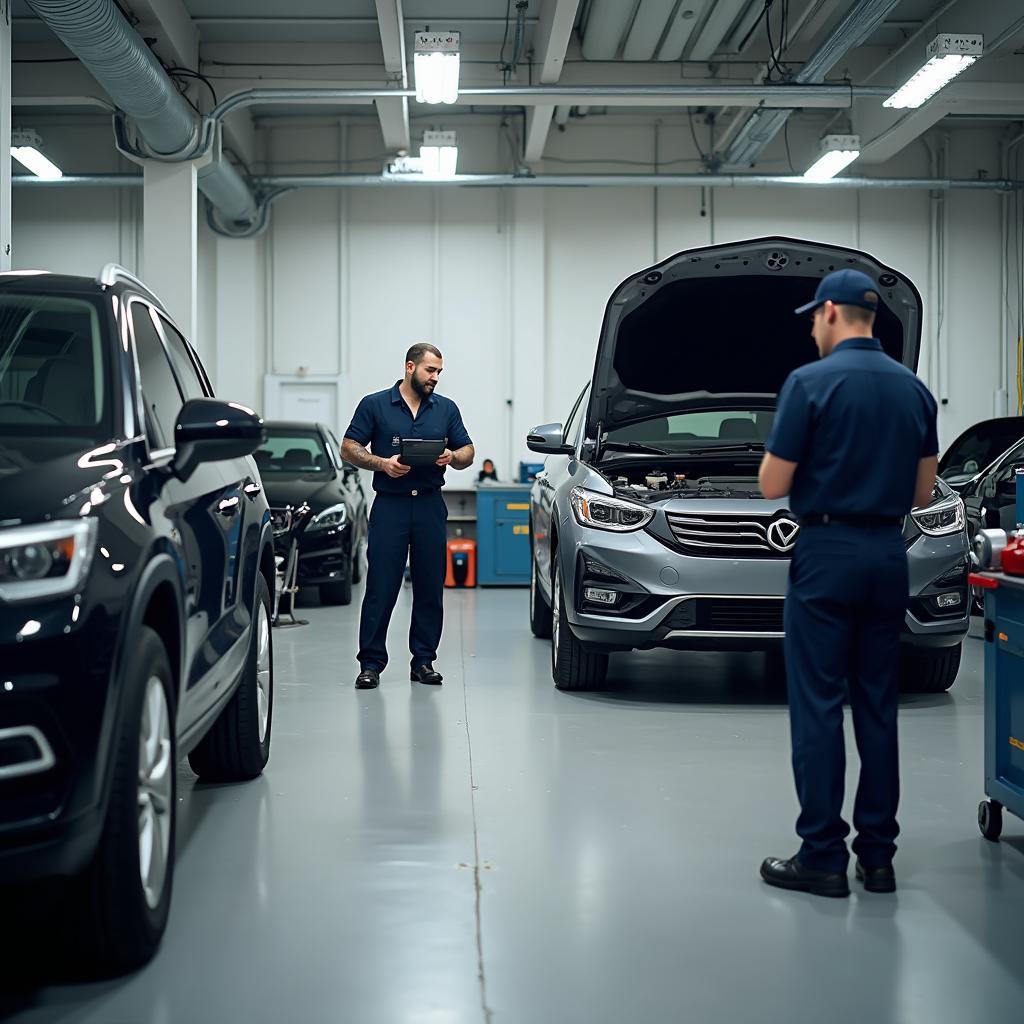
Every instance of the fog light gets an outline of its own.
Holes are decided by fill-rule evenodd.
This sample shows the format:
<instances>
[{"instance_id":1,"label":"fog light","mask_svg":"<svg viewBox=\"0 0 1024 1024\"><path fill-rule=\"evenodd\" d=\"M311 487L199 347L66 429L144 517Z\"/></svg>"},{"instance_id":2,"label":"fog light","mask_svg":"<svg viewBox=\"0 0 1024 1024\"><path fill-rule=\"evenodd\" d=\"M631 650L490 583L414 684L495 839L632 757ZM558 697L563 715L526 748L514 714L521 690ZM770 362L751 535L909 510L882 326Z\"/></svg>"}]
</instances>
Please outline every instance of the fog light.
<instances>
[{"instance_id":1,"label":"fog light","mask_svg":"<svg viewBox=\"0 0 1024 1024\"><path fill-rule=\"evenodd\" d=\"M618 592L590 587L584 588L584 596L587 601L594 603L609 605L613 605L617 603L619 596Z\"/></svg>"},{"instance_id":2,"label":"fog light","mask_svg":"<svg viewBox=\"0 0 1024 1024\"><path fill-rule=\"evenodd\" d=\"M962 595L958 592L952 592L938 595L936 600L937 606L941 609L945 609L957 607L962 604Z\"/></svg>"}]
</instances>

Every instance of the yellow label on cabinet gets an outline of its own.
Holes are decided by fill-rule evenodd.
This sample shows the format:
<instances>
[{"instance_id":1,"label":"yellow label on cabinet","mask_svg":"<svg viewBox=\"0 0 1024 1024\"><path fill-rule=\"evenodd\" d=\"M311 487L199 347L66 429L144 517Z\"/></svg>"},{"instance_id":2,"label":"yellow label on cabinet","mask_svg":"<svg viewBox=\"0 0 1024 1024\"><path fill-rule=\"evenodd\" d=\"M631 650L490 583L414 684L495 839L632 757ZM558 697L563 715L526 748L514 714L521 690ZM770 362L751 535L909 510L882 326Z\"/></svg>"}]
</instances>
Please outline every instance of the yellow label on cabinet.
<instances>
[{"instance_id":1,"label":"yellow label on cabinet","mask_svg":"<svg viewBox=\"0 0 1024 1024\"><path fill-rule=\"evenodd\" d=\"M506 505L506 509L510 511L529 511L530 507L529 503L510 503Z\"/></svg>"},{"instance_id":2,"label":"yellow label on cabinet","mask_svg":"<svg viewBox=\"0 0 1024 1024\"><path fill-rule=\"evenodd\" d=\"M528 525L513 525L513 534L518 536L519 535L529 535L529 529Z\"/></svg>"},{"instance_id":3,"label":"yellow label on cabinet","mask_svg":"<svg viewBox=\"0 0 1024 1024\"><path fill-rule=\"evenodd\" d=\"M1023 751L1024 751L1024 742L1011 736L1009 739L1009 743L1013 746Z\"/></svg>"}]
</instances>

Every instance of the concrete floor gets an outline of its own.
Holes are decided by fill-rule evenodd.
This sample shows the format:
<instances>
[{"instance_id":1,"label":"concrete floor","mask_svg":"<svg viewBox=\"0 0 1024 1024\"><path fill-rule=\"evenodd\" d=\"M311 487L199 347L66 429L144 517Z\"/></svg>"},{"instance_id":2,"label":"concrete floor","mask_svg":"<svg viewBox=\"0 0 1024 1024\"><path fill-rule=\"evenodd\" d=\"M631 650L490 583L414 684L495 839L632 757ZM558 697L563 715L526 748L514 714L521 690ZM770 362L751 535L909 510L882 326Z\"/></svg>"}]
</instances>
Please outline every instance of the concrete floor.
<instances>
[{"instance_id":1,"label":"concrete floor","mask_svg":"<svg viewBox=\"0 0 1024 1024\"><path fill-rule=\"evenodd\" d=\"M89 984L48 983L8 1002L12 1021L117 1024L344 1022L394 1024L666 1022L956 1022L1020 1018L1024 989L1024 823L1010 816L1000 845L981 840L973 818L982 787L981 643L970 640L960 679L951 695L905 699L902 714L904 796L898 894L831 901L769 889L757 877L762 857L793 853L796 807L789 770L786 707L755 656L640 654L612 659L613 691L588 695L559 694L550 683L547 646L527 634L525 590L451 593L440 667L447 675L441 690L409 684L403 643L409 615L407 589L392 629L393 664L378 692L353 690L356 609L303 609L310 626L276 631L277 698L271 763L261 781L240 786L202 787L181 767L177 878L170 924L160 955L147 969L123 980Z\"/></svg>"}]
</instances>

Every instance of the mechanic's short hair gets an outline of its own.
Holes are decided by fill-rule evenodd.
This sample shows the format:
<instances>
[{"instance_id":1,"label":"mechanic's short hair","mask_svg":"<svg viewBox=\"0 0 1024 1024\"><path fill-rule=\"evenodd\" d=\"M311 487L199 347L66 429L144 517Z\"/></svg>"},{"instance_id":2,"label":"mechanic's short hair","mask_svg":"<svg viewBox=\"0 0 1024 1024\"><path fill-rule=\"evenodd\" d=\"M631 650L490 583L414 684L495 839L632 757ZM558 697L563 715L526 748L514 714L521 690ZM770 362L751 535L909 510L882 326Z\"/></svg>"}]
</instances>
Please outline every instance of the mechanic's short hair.
<instances>
[{"instance_id":1,"label":"mechanic's short hair","mask_svg":"<svg viewBox=\"0 0 1024 1024\"><path fill-rule=\"evenodd\" d=\"M854 325L863 325L869 327L874 323L876 314L874 311L858 306L843 304L838 304L837 307L842 317L847 324Z\"/></svg>"},{"instance_id":2,"label":"mechanic's short hair","mask_svg":"<svg viewBox=\"0 0 1024 1024\"><path fill-rule=\"evenodd\" d=\"M434 346L428 343L417 343L410 347L406 356L406 363L411 362L417 367L429 355L433 355L439 359L443 358L441 352Z\"/></svg>"}]
</instances>

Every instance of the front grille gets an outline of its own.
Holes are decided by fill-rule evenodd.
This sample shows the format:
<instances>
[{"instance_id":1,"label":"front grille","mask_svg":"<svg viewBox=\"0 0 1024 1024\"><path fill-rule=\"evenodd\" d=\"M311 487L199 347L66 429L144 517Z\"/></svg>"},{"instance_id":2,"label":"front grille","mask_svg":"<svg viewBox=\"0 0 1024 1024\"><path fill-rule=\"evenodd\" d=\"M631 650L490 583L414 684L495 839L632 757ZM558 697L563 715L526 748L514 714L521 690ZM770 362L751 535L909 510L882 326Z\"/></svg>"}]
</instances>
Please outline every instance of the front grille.
<instances>
[{"instance_id":1,"label":"front grille","mask_svg":"<svg viewBox=\"0 0 1024 1024\"><path fill-rule=\"evenodd\" d=\"M676 548L684 553L702 557L755 558L790 558L799 529L795 520L784 514L768 516L705 513L697 514L668 512L666 516Z\"/></svg>"},{"instance_id":2,"label":"front grille","mask_svg":"<svg viewBox=\"0 0 1024 1024\"><path fill-rule=\"evenodd\" d=\"M784 629L784 598L767 598L763 599L747 598L707 597L687 600L678 605L662 625L674 630L722 633L752 632L759 633L782 633Z\"/></svg>"}]
</instances>

